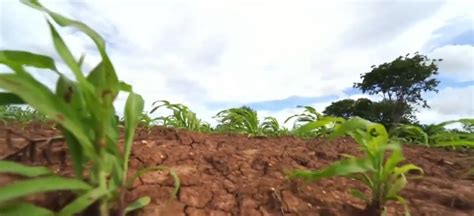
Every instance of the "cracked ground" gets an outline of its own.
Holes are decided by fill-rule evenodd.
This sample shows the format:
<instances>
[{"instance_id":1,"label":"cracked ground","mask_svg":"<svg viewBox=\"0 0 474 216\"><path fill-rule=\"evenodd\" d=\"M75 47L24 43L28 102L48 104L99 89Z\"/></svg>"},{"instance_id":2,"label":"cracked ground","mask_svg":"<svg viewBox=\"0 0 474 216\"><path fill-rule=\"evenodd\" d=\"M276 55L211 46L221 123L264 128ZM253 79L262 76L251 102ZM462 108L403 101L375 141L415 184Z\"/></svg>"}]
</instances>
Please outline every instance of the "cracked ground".
<instances>
[{"instance_id":1,"label":"cracked ground","mask_svg":"<svg viewBox=\"0 0 474 216\"><path fill-rule=\"evenodd\" d=\"M132 189L126 192L128 202L146 194L152 198L151 204L135 214L140 215L187 215L191 216L206 215L218 216L235 215L359 215L365 204L349 195L349 189L357 188L368 193L369 191L356 181L346 178L333 178L311 183L287 180L285 172L295 168L314 169L322 168L335 161L343 158L342 154L361 155L356 144L350 139L346 138L329 141L321 139L307 140L291 137L265 138L251 138L239 135L197 133L160 127L155 127L149 131L143 129L139 131L134 144L130 164L130 174L143 167L162 165L174 170L181 180L181 186L176 198L170 197L174 187L174 181L167 171L153 171L142 176L135 181ZM409 201L412 215L474 215L474 180L464 175L473 164L474 151L460 151L433 149L410 145L405 145L404 150L407 161L423 168L425 173L421 179L410 179L408 185L402 193ZM65 148L63 143L56 141L46 155L42 145L35 146L37 152L26 151L21 154L11 154L25 145L21 138L8 137L14 143L13 147L4 145L6 138L0 134L0 156L27 163L47 165L62 175L74 175L70 163L64 163ZM67 201L68 194L53 193L48 196L37 196L29 198L34 202L53 208L59 208ZM26 127L24 134L34 137L44 137L56 135L60 133L48 126L32 124ZM395 203L388 203L387 208L388 215L404 215L403 207ZM0 185L13 181L16 178L9 176L0 176ZM30 155L24 154L36 154L33 162Z\"/></svg>"}]
</instances>

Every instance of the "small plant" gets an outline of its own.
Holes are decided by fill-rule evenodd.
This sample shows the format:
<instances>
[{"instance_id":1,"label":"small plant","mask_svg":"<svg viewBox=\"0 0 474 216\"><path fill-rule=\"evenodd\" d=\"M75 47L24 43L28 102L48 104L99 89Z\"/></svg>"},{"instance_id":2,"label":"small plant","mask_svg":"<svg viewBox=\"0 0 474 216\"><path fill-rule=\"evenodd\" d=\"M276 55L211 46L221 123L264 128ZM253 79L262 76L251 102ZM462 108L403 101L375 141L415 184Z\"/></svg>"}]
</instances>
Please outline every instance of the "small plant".
<instances>
[{"instance_id":1,"label":"small plant","mask_svg":"<svg viewBox=\"0 0 474 216\"><path fill-rule=\"evenodd\" d=\"M429 144L428 134L422 128L414 125L402 124L393 128L390 134L391 139L404 143L419 144L423 145L428 146Z\"/></svg>"},{"instance_id":2,"label":"small plant","mask_svg":"<svg viewBox=\"0 0 474 216\"><path fill-rule=\"evenodd\" d=\"M265 117L260 127L261 127L264 134L268 136L278 136L289 135L290 133L290 131L286 128L281 127L277 119L273 117Z\"/></svg>"},{"instance_id":3,"label":"small plant","mask_svg":"<svg viewBox=\"0 0 474 216\"><path fill-rule=\"evenodd\" d=\"M36 110L32 109L29 107L21 108L23 107L8 105L0 105L0 119L5 125L9 122L18 122L26 124L34 121L37 122L45 122L47 121L47 117L41 113Z\"/></svg>"},{"instance_id":4,"label":"small plant","mask_svg":"<svg viewBox=\"0 0 474 216\"><path fill-rule=\"evenodd\" d=\"M12 103L16 104L24 102L39 112L44 114L59 124L67 144L75 173L75 178L68 178L57 176L44 167L31 167L9 161L0 161L0 173L10 173L28 177L29 179L16 181L0 188L0 215L8 214L21 215L56 215L50 210L31 204L19 201L18 198L37 193L61 190L70 190L76 194L76 198L61 209L57 215L74 215L81 212L96 202L98 207L97 212L103 216L109 215L111 211L118 215L123 215L128 212L144 206L150 202L150 197L142 197L127 207L121 192L131 180L127 178L128 164L134 135L143 107L144 102L141 96L133 92L131 86L118 80L113 66L105 50L105 41L92 29L80 22L65 17L44 7L36 0L22 0L24 4L45 13L56 51L74 75L75 81L71 80L57 69L54 60L50 57L29 52L6 50L0 51L0 63L11 69L10 73L0 73L0 88L9 91L0 95L1 101L5 104ZM86 34L95 44L101 56L101 62L86 76L82 73L81 66L85 55L76 60L68 47L51 22L63 27L72 27ZM124 111L125 139L123 146L123 151L119 149L118 138L118 119L115 114L113 103L120 91L129 92ZM28 72L26 67L32 67L49 70L59 76L54 92L37 80Z\"/></svg>"},{"instance_id":5,"label":"small plant","mask_svg":"<svg viewBox=\"0 0 474 216\"><path fill-rule=\"evenodd\" d=\"M167 127L182 128L187 129L193 131L210 132L211 128L209 124L204 122L197 118L196 114L190 110L187 106L180 104L173 104L168 101L164 100L155 101L152 105L154 106L150 113L151 114L158 110L159 108L164 107L171 110L173 112L171 115L152 119L152 121L156 121L161 122L162 125ZM156 104L160 104L156 106Z\"/></svg>"},{"instance_id":6,"label":"small plant","mask_svg":"<svg viewBox=\"0 0 474 216\"><path fill-rule=\"evenodd\" d=\"M474 148L474 134L469 130L474 124L474 119L460 119L456 120L447 121L437 124L426 125L422 127L414 125L407 125L403 124L396 127L391 131L390 136L392 140L396 140L405 143L410 143L421 144L432 147L444 147L457 148L461 147ZM460 123L463 127L463 130L451 129L446 129L445 126L456 123Z\"/></svg>"},{"instance_id":7,"label":"small plant","mask_svg":"<svg viewBox=\"0 0 474 216\"><path fill-rule=\"evenodd\" d=\"M233 132L237 133L246 134L250 136L263 136L264 134L262 127L260 127L257 112L249 107L244 106L239 108L233 108L221 111L214 117L218 119L219 125L217 126L217 130L222 131Z\"/></svg>"},{"instance_id":8,"label":"small plant","mask_svg":"<svg viewBox=\"0 0 474 216\"><path fill-rule=\"evenodd\" d=\"M302 124L313 122L319 118L321 118L323 115L320 113L316 111L316 109L310 106L297 106L297 108L304 108L304 110L302 113L293 115L287 118L284 122L285 123L294 118L296 118L296 119L293 126L294 129L298 127Z\"/></svg>"},{"instance_id":9,"label":"small plant","mask_svg":"<svg viewBox=\"0 0 474 216\"><path fill-rule=\"evenodd\" d=\"M341 136L347 134L354 138L359 145L365 156L361 158L356 158L347 154L348 158L334 163L323 169L314 171L298 170L289 173L289 178L299 178L311 181L316 181L323 178L339 176L346 176L358 180L371 190L371 197L358 190L352 189L352 195L366 202L365 215L383 215L385 202L392 200L397 201L405 207L405 213L409 216L409 209L406 201L399 193L407 184L406 174L411 171L418 171L422 173L422 169L412 164L407 164L400 166L397 165L404 160L400 145L397 143L389 143L389 137L384 126L380 124L373 123L357 117L356 117L337 125L331 135L331 137ZM385 156L387 151L391 151L391 155Z\"/></svg>"}]
</instances>

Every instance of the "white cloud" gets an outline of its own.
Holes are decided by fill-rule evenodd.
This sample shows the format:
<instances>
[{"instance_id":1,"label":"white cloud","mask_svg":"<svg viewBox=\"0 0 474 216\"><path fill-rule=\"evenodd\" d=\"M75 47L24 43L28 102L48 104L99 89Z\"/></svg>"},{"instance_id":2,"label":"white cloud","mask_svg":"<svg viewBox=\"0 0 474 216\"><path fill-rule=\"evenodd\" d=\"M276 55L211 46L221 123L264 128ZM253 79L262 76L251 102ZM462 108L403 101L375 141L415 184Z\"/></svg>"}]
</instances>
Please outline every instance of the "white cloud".
<instances>
[{"instance_id":1,"label":"white cloud","mask_svg":"<svg viewBox=\"0 0 474 216\"><path fill-rule=\"evenodd\" d=\"M470 81L474 80L474 46L470 45L445 45L447 46L440 47L434 50L430 55L431 58L441 58L444 60L439 63L439 68L440 74L451 75L455 80L466 81Z\"/></svg>"},{"instance_id":2,"label":"white cloud","mask_svg":"<svg viewBox=\"0 0 474 216\"><path fill-rule=\"evenodd\" d=\"M441 90L438 94L428 100L428 104L431 106L432 110L445 115L457 115L474 117L474 86L468 86L470 87L458 88L453 88L449 87Z\"/></svg>"},{"instance_id":3,"label":"white cloud","mask_svg":"<svg viewBox=\"0 0 474 216\"><path fill-rule=\"evenodd\" d=\"M473 4L467 1L417 2L395 1L388 4L372 1L331 2L301 1L180 1L52 1L41 1L51 9L83 21L99 31L106 38L109 52L121 79L133 84L136 91L143 94L149 108L153 100L163 99L186 104L207 120L223 107L209 107L205 104L216 102L246 103L267 100L281 99L296 95L313 97L331 95L346 97L343 90L351 87L353 82L357 81L360 73L368 72L371 65L389 61L400 55L420 50L433 36L434 31L452 19L467 14L474 9ZM0 1L0 48L29 50L55 56L47 27L41 14L15 1ZM87 52L85 68L90 69L100 60L96 53L89 54L92 46L90 40L70 29L61 29L62 36L70 43L75 55ZM460 48L453 51L441 48L437 52L446 56L441 57L453 65L467 63L453 61L462 53ZM286 114L287 110L275 114Z\"/></svg>"}]
</instances>

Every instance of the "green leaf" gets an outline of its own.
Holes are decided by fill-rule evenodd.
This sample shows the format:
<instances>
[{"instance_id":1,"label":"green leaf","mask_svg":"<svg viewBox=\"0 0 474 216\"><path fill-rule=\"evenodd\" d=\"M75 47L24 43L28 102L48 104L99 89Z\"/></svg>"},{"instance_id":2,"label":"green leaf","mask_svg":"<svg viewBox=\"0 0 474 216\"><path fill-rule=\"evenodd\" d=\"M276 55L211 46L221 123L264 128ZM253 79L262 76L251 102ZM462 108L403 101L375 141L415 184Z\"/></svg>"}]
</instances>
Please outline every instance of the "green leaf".
<instances>
[{"instance_id":1,"label":"green leaf","mask_svg":"<svg viewBox=\"0 0 474 216\"><path fill-rule=\"evenodd\" d=\"M80 57L77 63L79 66L80 69L84 61L85 57L85 53L83 53Z\"/></svg>"},{"instance_id":2,"label":"green leaf","mask_svg":"<svg viewBox=\"0 0 474 216\"><path fill-rule=\"evenodd\" d=\"M28 215L34 216L53 216L56 214L55 213L45 208L40 207L29 203L14 203L16 204L11 204L3 205L5 206L0 205L0 215L5 216L30 216Z\"/></svg>"},{"instance_id":3,"label":"green leaf","mask_svg":"<svg viewBox=\"0 0 474 216\"><path fill-rule=\"evenodd\" d=\"M387 200L392 199L397 197L399 192L406 186L407 182L407 180L404 174L401 174L398 178L397 176L395 181L388 184L388 190L386 194L386 198Z\"/></svg>"},{"instance_id":4,"label":"green leaf","mask_svg":"<svg viewBox=\"0 0 474 216\"><path fill-rule=\"evenodd\" d=\"M348 159L335 162L327 167L321 170L313 171L309 171L299 170L291 172L289 175L290 178L301 178L305 180L312 181L316 181L322 178L340 176L345 176L350 175L356 173L364 173L368 171L372 171L375 169L372 164L372 161L368 158L364 158L362 159Z\"/></svg>"},{"instance_id":5,"label":"green leaf","mask_svg":"<svg viewBox=\"0 0 474 216\"><path fill-rule=\"evenodd\" d=\"M103 69L106 74L108 84L107 87L112 88L118 87L118 80L115 71L111 62L106 52L105 46L105 42L101 36L95 31L85 24L81 22L67 18L42 6L38 1L34 0L23 0L22 2L36 9L42 10L48 14L58 25L63 26L73 27L89 36L93 41L95 43L102 58L101 66L103 64ZM80 70L79 64L71 58L72 56L62 40L59 36L54 28L52 28L53 38L56 46L56 41L58 42L56 47L59 53L61 51L63 55L61 55L65 61L78 77ZM78 78L78 82L82 82L82 78ZM61 41L63 45L60 45Z\"/></svg>"},{"instance_id":6,"label":"green leaf","mask_svg":"<svg viewBox=\"0 0 474 216\"><path fill-rule=\"evenodd\" d=\"M410 171L415 170L420 172L420 174L423 174L423 169L413 164L407 164L400 167L395 167L393 172L395 176L396 175L399 175L404 174Z\"/></svg>"},{"instance_id":7,"label":"green leaf","mask_svg":"<svg viewBox=\"0 0 474 216\"><path fill-rule=\"evenodd\" d=\"M59 100L46 86L36 80L30 75L26 73L22 73L20 74L0 74L0 87L9 91L17 95L38 111L52 118L62 125L65 128L76 136L84 148L85 153L90 156L94 156L93 146L83 129L78 118L78 114L73 110L64 108L66 107L64 102Z\"/></svg>"},{"instance_id":8,"label":"green leaf","mask_svg":"<svg viewBox=\"0 0 474 216\"><path fill-rule=\"evenodd\" d=\"M15 67L20 66L29 66L39 68L52 70L57 73L57 69L55 65L54 60L50 57L29 52L24 51L6 50L0 50L0 64L4 64Z\"/></svg>"},{"instance_id":9,"label":"green leaf","mask_svg":"<svg viewBox=\"0 0 474 216\"><path fill-rule=\"evenodd\" d=\"M150 203L151 201L150 197L146 196L143 196L133 202L133 203L126 207L125 211L125 215L126 214L137 209L140 209L144 207Z\"/></svg>"},{"instance_id":10,"label":"green leaf","mask_svg":"<svg viewBox=\"0 0 474 216\"><path fill-rule=\"evenodd\" d=\"M68 147L68 151L71 156L72 161L74 166L75 176L78 178L82 178L82 174L83 172L84 166L87 160L84 154L83 153L83 149L82 147L76 138L77 137L74 137L72 133L66 130L62 130L63 136L65 137L66 143Z\"/></svg>"},{"instance_id":11,"label":"green leaf","mask_svg":"<svg viewBox=\"0 0 474 216\"><path fill-rule=\"evenodd\" d=\"M7 173L21 175L27 177L34 177L53 174L47 167L36 167L28 166L15 162L10 161L0 160L0 173Z\"/></svg>"},{"instance_id":12,"label":"green leaf","mask_svg":"<svg viewBox=\"0 0 474 216\"><path fill-rule=\"evenodd\" d=\"M81 212L96 201L102 197L107 193L107 190L103 188L95 188L80 196L70 203L63 208L58 214L58 216L65 216L74 215Z\"/></svg>"},{"instance_id":13,"label":"green leaf","mask_svg":"<svg viewBox=\"0 0 474 216\"><path fill-rule=\"evenodd\" d=\"M125 129L124 164L124 179L128 168L128 162L132 147L134 134L139 121L140 116L143 111L144 103L143 99L140 95L130 92L126 102L124 114L125 122Z\"/></svg>"},{"instance_id":14,"label":"green leaf","mask_svg":"<svg viewBox=\"0 0 474 216\"><path fill-rule=\"evenodd\" d=\"M343 123L332 132L331 136L332 138L345 135L351 132L358 130L367 130L368 127L373 124L375 124L367 120L363 119L359 117L353 117Z\"/></svg>"},{"instance_id":15,"label":"green leaf","mask_svg":"<svg viewBox=\"0 0 474 216\"><path fill-rule=\"evenodd\" d=\"M0 92L0 105L20 104L25 104L25 101L15 94L11 93L4 92Z\"/></svg>"},{"instance_id":16,"label":"green leaf","mask_svg":"<svg viewBox=\"0 0 474 216\"><path fill-rule=\"evenodd\" d=\"M27 180L23 180L12 183L0 188L0 203L13 199L32 194L37 193L53 191L62 190L87 190L91 189L91 186L84 182L78 179L72 179L54 176L50 177L43 177L32 179Z\"/></svg>"},{"instance_id":17,"label":"green leaf","mask_svg":"<svg viewBox=\"0 0 474 216\"><path fill-rule=\"evenodd\" d=\"M351 195L367 203L370 203L370 199L362 192L356 189L351 189Z\"/></svg>"},{"instance_id":18,"label":"green leaf","mask_svg":"<svg viewBox=\"0 0 474 216\"><path fill-rule=\"evenodd\" d=\"M81 71L79 66L69 49L62 38L52 24L47 19L48 26L50 27L51 35L52 33L53 42L57 52L59 55L74 74L76 78L81 84L85 89L88 88L92 88L92 86L88 86L84 76Z\"/></svg>"}]
</instances>

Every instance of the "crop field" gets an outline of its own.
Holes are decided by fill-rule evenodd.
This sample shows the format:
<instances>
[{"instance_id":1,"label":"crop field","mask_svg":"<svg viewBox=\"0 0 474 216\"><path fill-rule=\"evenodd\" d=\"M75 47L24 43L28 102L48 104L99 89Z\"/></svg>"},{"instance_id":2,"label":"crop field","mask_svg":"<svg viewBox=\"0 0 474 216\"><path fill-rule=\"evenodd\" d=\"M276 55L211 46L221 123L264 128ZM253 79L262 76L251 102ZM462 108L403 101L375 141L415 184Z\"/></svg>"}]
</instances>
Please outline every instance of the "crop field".
<instances>
[{"instance_id":1,"label":"crop field","mask_svg":"<svg viewBox=\"0 0 474 216\"><path fill-rule=\"evenodd\" d=\"M149 111L144 107L145 101L132 85L120 80L106 51L106 43L98 33L85 24L49 10L36 0L22 0L24 4L45 15L57 54L72 73L67 75L59 70L53 57L30 52L13 50L0 50L0 64L11 70L0 74L0 201L0 215L38 215L42 216L65 215L163 215L215 216L234 215L264 216L269 215L372 215L474 215L474 119L464 118L427 125L411 123L402 115L390 115L391 123L375 118L381 116L354 112L347 115L330 114L330 108L321 113L311 106L297 106L302 111L289 116L283 123L270 116L260 118L255 110L247 106L225 109L215 114L216 126L204 121L186 105L163 100L156 100ZM93 41L101 58L100 63L90 71L82 71L85 55L75 58L57 28L72 28L83 33ZM59 77L53 89L43 83L28 72L33 68L47 70ZM416 54L412 59L399 57L395 62L398 69L406 61L419 61L431 74L437 60L425 65L426 57ZM400 102L405 97L399 93L393 93L398 100L392 109L411 111L409 103ZM120 92L128 95L124 107L113 106ZM382 106L391 106L390 101L383 101L364 111L371 113ZM414 89L408 89L416 95L406 101L426 103ZM434 89L437 84L435 79L426 83L426 90ZM355 84L366 91L375 91L364 83ZM350 107L372 104L360 100ZM168 111L170 115L156 116L160 111Z\"/></svg>"}]
</instances>

